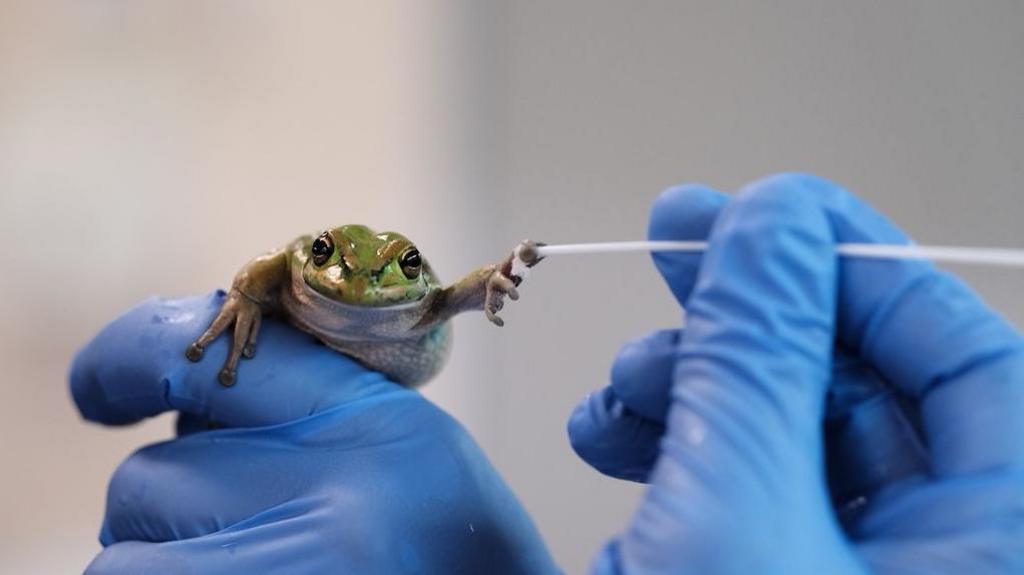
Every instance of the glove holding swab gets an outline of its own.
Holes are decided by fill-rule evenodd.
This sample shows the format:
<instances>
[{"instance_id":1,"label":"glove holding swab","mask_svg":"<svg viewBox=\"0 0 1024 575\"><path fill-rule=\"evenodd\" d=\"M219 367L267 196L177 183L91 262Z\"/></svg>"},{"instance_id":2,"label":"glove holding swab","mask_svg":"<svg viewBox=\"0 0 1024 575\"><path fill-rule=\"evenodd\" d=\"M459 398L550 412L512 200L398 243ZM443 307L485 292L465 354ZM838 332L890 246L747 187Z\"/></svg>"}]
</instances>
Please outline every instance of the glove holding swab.
<instances>
[{"instance_id":1,"label":"glove holding swab","mask_svg":"<svg viewBox=\"0 0 1024 575\"><path fill-rule=\"evenodd\" d=\"M1011 518L1024 490L1020 470L1024 468L1024 339L956 277L918 260L1023 265L1020 252L917 247L881 215L834 184L807 175L781 175L753 183L732 197L696 185L666 191L655 203L649 229L650 239L694 241L575 248L542 246L538 255L658 249L653 262L685 313L685 324L626 344L611 368L608 385L584 397L567 425L575 453L603 474L650 484L638 511L595 563L595 574L686 572L713 573L1024 572L1020 523ZM911 260L882 264L881 257Z\"/></svg>"}]
</instances>

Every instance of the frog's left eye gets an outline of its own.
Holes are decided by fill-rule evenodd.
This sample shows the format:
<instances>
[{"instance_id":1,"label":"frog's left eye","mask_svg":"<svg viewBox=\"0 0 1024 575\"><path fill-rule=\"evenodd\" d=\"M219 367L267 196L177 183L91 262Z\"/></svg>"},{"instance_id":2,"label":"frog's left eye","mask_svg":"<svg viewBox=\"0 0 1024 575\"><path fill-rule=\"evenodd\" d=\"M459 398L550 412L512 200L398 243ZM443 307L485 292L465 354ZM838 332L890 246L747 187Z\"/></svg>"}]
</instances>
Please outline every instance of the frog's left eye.
<instances>
[{"instance_id":1,"label":"frog's left eye","mask_svg":"<svg viewBox=\"0 0 1024 575\"><path fill-rule=\"evenodd\" d=\"M409 279L416 279L420 274L422 264L422 260L420 254L417 249L412 248L403 253L399 261L403 274Z\"/></svg>"},{"instance_id":2,"label":"frog's left eye","mask_svg":"<svg viewBox=\"0 0 1024 575\"><path fill-rule=\"evenodd\" d=\"M311 249L314 264L321 266L328 261L334 251L334 245L333 240L327 232L325 232L313 242Z\"/></svg>"}]
</instances>

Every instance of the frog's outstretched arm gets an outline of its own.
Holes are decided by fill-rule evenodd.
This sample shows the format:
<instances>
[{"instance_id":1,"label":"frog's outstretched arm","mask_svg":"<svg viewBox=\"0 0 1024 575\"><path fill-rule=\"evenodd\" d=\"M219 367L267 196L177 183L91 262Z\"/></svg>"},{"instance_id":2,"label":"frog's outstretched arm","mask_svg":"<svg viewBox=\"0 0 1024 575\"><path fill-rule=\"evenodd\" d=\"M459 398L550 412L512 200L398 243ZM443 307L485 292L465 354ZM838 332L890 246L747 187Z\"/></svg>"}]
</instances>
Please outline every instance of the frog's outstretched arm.
<instances>
[{"instance_id":1,"label":"frog's outstretched arm","mask_svg":"<svg viewBox=\"0 0 1024 575\"><path fill-rule=\"evenodd\" d=\"M193 362L199 361L203 356L205 348L231 325L235 324L232 347L218 378L223 386L232 386L235 382L238 362L243 355L249 359L253 356L263 313L270 310L276 303L276 295L288 276L288 256L286 250L278 250L258 257L244 266L235 277L226 301L210 326L186 351L186 357Z\"/></svg>"},{"instance_id":2,"label":"frog's outstretched arm","mask_svg":"<svg viewBox=\"0 0 1024 575\"><path fill-rule=\"evenodd\" d=\"M495 314L503 308L505 295L514 301L519 297L516 289L526 276L526 271L541 260L536 251L538 244L526 239L519 244L507 258L500 263L483 267L472 272L467 276L438 293L424 317L418 324L422 327L434 326L461 312L475 310L483 310L490 321L499 327L504 325L504 321Z\"/></svg>"}]
</instances>

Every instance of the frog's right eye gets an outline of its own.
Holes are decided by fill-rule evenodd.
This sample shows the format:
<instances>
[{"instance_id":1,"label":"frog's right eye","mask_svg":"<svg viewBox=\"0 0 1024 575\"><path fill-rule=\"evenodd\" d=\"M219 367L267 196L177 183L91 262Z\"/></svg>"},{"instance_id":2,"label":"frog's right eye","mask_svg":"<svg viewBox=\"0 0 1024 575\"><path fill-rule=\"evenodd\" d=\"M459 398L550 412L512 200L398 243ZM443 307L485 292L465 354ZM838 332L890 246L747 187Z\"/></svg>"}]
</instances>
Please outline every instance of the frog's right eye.
<instances>
[{"instance_id":1,"label":"frog's right eye","mask_svg":"<svg viewBox=\"0 0 1024 575\"><path fill-rule=\"evenodd\" d=\"M334 251L334 245L333 240L327 232L325 232L313 242L311 249L314 265L321 266L328 261Z\"/></svg>"}]
</instances>

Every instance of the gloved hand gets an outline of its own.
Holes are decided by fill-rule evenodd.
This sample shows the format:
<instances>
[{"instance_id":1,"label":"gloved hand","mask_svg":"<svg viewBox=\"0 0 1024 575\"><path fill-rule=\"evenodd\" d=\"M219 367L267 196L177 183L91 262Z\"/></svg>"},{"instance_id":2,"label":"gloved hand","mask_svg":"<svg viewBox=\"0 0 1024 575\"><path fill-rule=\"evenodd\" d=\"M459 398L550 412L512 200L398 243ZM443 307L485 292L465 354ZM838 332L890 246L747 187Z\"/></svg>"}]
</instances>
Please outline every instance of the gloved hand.
<instances>
[{"instance_id":1,"label":"gloved hand","mask_svg":"<svg viewBox=\"0 0 1024 575\"><path fill-rule=\"evenodd\" d=\"M831 183L810 176L784 175L752 184L731 201L707 188L687 187L667 191L654 206L650 229L651 239L709 239L705 256L662 253L654 261L687 313L686 330L662 332L626 346L613 366L611 386L587 398L569 421L570 437L578 453L602 473L651 483L629 527L606 547L594 565L594 573L797 574L896 573L907 574L1024 573L1024 346L1021 336L956 279L927 263L836 258L837 242L906 243L907 238L873 210Z\"/></svg>"},{"instance_id":2,"label":"gloved hand","mask_svg":"<svg viewBox=\"0 0 1024 575\"><path fill-rule=\"evenodd\" d=\"M111 324L77 356L70 375L73 397L86 419L117 426L170 410L180 411L179 438L140 449L119 467L111 482L101 540L105 548L89 567L88 574L389 573L544 573L557 571L531 520L463 427L419 394L396 385L290 327L268 319L261 335L259 353L239 366L239 384L229 389L219 385L216 374L227 352L228 338L218 338L200 363L187 362L183 350L207 326L223 301L222 291L213 296L173 301L151 299Z\"/></svg>"}]
</instances>

